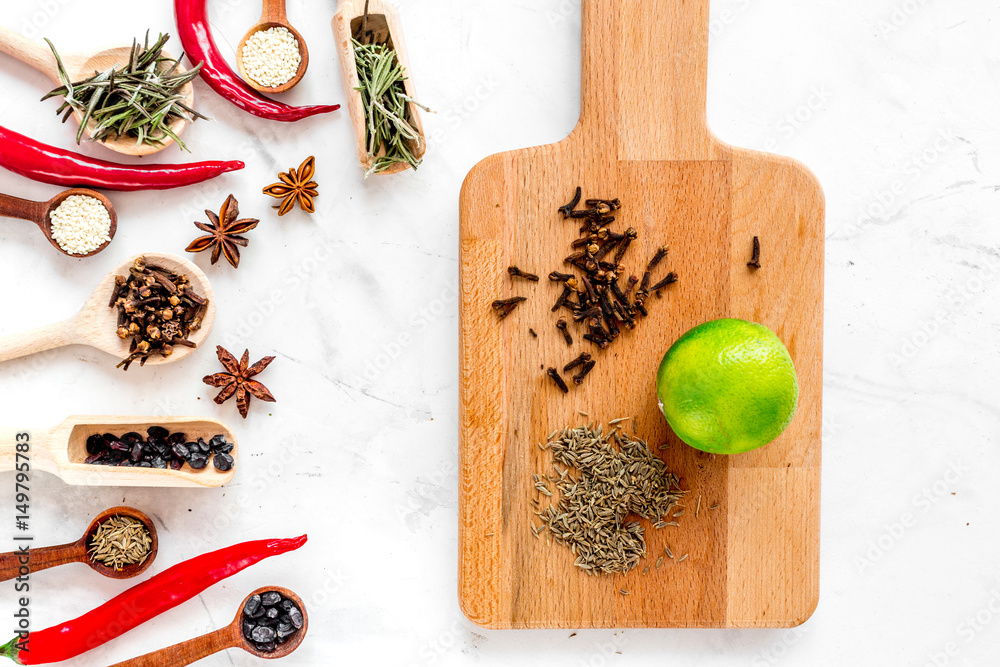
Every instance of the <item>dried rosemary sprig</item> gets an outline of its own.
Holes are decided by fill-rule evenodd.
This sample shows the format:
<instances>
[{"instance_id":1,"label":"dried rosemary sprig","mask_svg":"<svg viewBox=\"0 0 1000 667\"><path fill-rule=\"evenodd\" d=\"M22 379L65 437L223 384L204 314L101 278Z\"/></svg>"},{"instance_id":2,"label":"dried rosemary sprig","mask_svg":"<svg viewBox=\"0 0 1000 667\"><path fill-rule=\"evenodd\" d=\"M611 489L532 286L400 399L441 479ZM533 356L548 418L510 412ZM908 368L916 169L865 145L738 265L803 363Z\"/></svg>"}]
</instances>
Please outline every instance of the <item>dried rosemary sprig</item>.
<instances>
[{"instance_id":1,"label":"dried rosemary sprig","mask_svg":"<svg viewBox=\"0 0 1000 667\"><path fill-rule=\"evenodd\" d=\"M364 44L353 39L359 82L359 87L366 119L366 138L368 155L374 160L365 175L382 172L397 163L405 163L416 170L422 161L413 154L413 147L421 145L424 139L411 124L410 102L430 113L432 111L405 94L405 70L399 62L395 50L384 44Z\"/></svg>"},{"instance_id":2,"label":"dried rosemary sprig","mask_svg":"<svg viewBox=\"0 0 1000 667\"><path fill-rule=\"evenodd\" d=\"M65 97L56 114L62 114L64 123L75 109L82 115L76 139L80 144L88 122L95 121L92 137L100 141L122 137L134 138L137 145L162 146L169 137L183 150L189 150L170 127L176 120L207 118L185 104L183 88L199 74L202 63L182 73L177 72L180 61L163 55L163 47L170 37L163 33L151 47L147 30L144 45L134 41L128 62L116 68L110 68L85 80L72 82L54 45L46 38L55 58L62 86L49 92L41 100L57 96Z\"/></svg>"}]
</instances>

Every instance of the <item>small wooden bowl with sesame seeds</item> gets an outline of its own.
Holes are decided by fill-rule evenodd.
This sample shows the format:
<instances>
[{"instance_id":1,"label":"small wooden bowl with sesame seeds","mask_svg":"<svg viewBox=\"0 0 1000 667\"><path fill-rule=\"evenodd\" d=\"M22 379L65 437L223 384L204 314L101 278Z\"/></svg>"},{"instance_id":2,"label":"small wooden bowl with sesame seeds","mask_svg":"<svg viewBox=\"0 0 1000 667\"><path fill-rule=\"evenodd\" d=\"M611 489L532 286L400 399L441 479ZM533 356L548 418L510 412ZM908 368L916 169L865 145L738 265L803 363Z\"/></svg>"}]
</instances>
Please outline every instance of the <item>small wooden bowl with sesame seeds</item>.
<instances>
[{"instance_id":1,"label":"small wooden bowl with sesame seeds","mask_svg":"<svg viewBox=\"0 0 1000 667\"><path fill-rule=\"evenodd\" d=\"M285 6L285 0L263 0L263 6L261 18L245 35L239 44L237 51L237 64L240 75L248 85L259 92L267 94L276 94L286 92L299 83L305 74L309 61L309 56L304 37L288 22ZM297 69L287 81L274 86L268 86L256 81L247 69L244 59L244 50L248 43L257 33L280 28L287 30L295 40L299 54L299 61Z\"/></svg>"},{"instance_id":2,"label":"small wooden bowl with sesame seeds","mask_svg":"<svg viewBox=\"0 0 1000 667\"><path fill-rule=\"evenodd\" d=\"M51 244L60 252L70 257L79 258L91 257L106 249L117 232L117 217L115 209L108 198L94 190L79 188L74 188L63 191L46 202L38 202L27 200L0 193L0 215L25 220L36 224ZM74 252L72 247L64 247L53 233L53 213L57 212L70 197L86 197L98 201L106 210L110 220L107 237L99 246L86 252ZM75 200L66 206L73 204L80 200Z\"/></svg>"}]
</instances>

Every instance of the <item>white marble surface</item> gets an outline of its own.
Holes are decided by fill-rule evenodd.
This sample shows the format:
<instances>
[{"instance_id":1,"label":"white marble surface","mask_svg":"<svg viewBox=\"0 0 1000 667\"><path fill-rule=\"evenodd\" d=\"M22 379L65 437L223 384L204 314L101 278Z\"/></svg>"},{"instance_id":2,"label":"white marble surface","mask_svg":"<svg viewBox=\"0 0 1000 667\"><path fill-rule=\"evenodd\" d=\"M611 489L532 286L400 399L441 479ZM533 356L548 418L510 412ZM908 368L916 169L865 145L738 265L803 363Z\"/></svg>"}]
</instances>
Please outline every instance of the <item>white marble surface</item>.
<instances>
[{"instance_id":1,"label":"white marble surface","mask_svg":"<svg viewBox=\"0 0 1000 667\"><path fill-rule=\"evenodd\" d=\"M995 39L1000 9L993 0L717 0L713 6L709 117L716 134L731 143L793 155L814 169L828 193L822 603L809 623L793 631L486 632L465 621L456 602L457 195L468 168L492 152L555 141L572 129L579 111L579 0L399 0L420 97L441 112L425 120L435 144L419 173L362 181L346 116L326 116L289 126L262 121L240 112L198 82L198 104L215 120L197 123L185 136L197 158L241 158L248 169L184 191L113 195L121 228L111 250L85 262L59 257L27 223L0 221L1 335L71 315L104 273L124 257L146 251L181 252L197 231L190 223L234 191L245 214L262 218L238 272L197 259L213 280L221 310L210 343L278 358L263 378L280 401L273 407L257 403L244 423L232 403L218 408L200 378L217 367L210 350L175 365L122 373L100 352L73 347L0 367L0 425L45 426L74 413L206 414L227 419L238 427L245 457L235 483L221 491L75 489L42 474L35 475L32 512L36 536L51 542L74 540L99 510L125 501L155 514L161 529L161 556L152 571L243 539L310 533L310 544L299 552L260 564L115 642L69 664L105 665L223 625L246 592L262 584L283 584L303 594L312 615L310 638L288 664L483 665L990 665L1000 651L998 419L1000 252L996 230L1000 175L1000 43ZM169 2L25 0L4 3L2 23L70 50L126 42L146 29L174 31ZM36 629L74 617L124 589L76 566L36 575L31 606ZM329 29L333 0L292 0L289 15L309 42L312 66L290 101L317 103L343 99ZM2 56L2 125L69 148L71 131L56 122L53 103L37 103L48 82ZM297 212L277 220L259 189L309 154L316 154L321 194L313 219ZM251 0L211 0L216 35L229 54L260 9ZM0 191L48 199L59 189L3 172ZM10 544L14 479L0 474L0 544ZM233 652L203 661L207 665L250 665L255 659ZM12 588L3 584L0 617L10 622ZM189 160L172 148L163 160Z\"/></svg>"}]
</instances>

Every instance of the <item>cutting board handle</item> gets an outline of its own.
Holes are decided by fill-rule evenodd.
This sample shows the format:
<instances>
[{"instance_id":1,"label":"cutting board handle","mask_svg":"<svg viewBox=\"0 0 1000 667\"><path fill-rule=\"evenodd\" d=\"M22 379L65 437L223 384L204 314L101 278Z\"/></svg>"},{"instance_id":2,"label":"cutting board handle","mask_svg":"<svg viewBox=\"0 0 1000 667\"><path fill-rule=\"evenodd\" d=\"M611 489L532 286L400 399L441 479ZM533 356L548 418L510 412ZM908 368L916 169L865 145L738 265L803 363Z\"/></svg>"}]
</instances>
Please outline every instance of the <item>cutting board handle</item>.
<instances>
[{"instance_id":1,"label":"cutting board handle","mask_svg":"<svg viewBox=\"0 0 1000 667\"><path fill-rule=\"evenodd\" d=\"M583 71L581 117L577 134L616 135L620 160L712 160L717 144L707 127L706 110L710 0L584 0L582 18Z\"/></svg>"}]
</instances>

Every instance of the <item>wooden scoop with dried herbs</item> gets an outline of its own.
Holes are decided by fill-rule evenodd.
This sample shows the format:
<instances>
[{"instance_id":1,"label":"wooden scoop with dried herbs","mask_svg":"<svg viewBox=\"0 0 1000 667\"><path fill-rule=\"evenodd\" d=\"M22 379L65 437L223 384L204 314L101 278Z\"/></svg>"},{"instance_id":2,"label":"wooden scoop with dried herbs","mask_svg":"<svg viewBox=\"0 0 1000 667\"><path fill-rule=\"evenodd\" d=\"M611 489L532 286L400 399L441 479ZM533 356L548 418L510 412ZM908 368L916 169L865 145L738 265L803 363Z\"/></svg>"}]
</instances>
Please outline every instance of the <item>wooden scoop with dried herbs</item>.
<instances>
[{"instance_id":1,"label":"wooden scoop with dried herbs","mask_svg":"<svg viewBox=\"0 0 1000 667\"><path fill-rule=\"evenodd\" d=\"M411 103L426 111L432 111L407 95L405 90L406 70L400 63L395 50L386 44L364 44L355 39L353 41L363 109L365 114L367 151L371 164L364 175L383 172L397 164L406 164L416 170L422 161L417 155L423 153L424 138L414 126L409 104Z\"/></svg>"},{"instance_id":2,"label":"wooden scoop with dried herbs","mask_svg":"<svg viewBox=\"0 0 1000 667\"><path fill-rule=\"evenodd\" d=\"M198 75L202 67L202 62L189 70L179 72L180 60L164 55L163 48L170 35L163 34L150 46L148 31L143 46L134 40L128 63L96 73L87 80L71 82L60 56L52 42L46 39L56 60L58 72L63 85L46 94L42 100L58 96L64 97L64 101L57 111L65 122L74 111L79 112L81 118L76 140L79 145L90 120L95 124L91 132L94 139L102 141L124 137L134 138L137 145L162 146L169 137L183 150L189 150L170 127L180 119L193 120L206 117L185 104L184 87Z\"/></svg>"}]
</instances>

